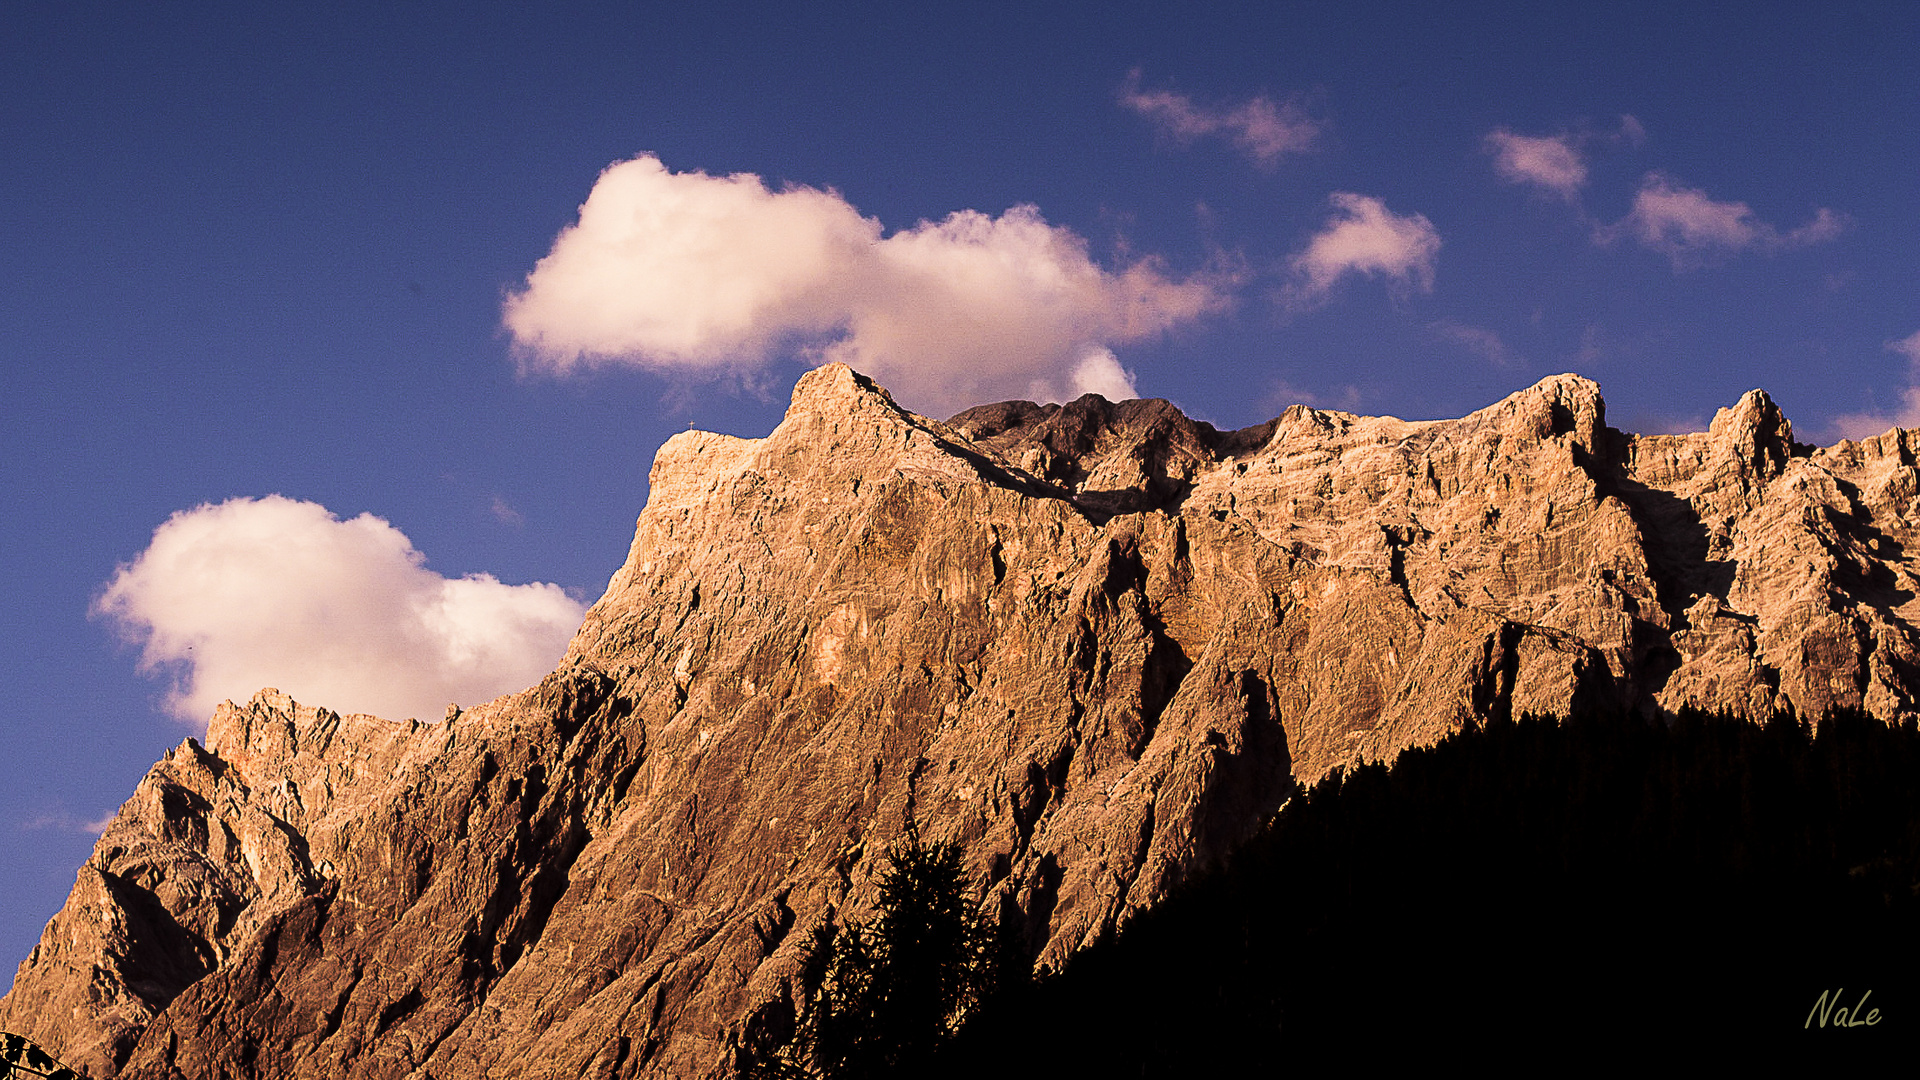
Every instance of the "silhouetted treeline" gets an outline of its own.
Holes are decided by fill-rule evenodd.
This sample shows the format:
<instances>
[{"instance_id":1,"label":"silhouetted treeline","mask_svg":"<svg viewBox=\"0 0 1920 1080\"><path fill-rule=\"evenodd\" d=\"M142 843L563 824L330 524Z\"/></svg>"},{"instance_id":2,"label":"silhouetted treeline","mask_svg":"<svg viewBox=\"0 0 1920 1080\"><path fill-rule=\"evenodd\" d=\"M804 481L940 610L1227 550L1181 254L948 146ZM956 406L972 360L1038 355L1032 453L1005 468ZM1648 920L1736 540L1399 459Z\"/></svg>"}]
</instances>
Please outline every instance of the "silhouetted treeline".
<instances>
[{"instance_id":1,"label":"silhouetted treeline","mask_svg":"<svg viewBox=\"0 0 1920 1080\"><path fill-rule=\"evenodd\" d=\"M1496 720L1402 755L1393 768L1366 766L1297 792L1273 823L1220 871L1199 879L1012 1003L965 1029L944 1060L954 1074L1181 1076L1280 1074L1303 1062L1393 1060L1534 1062L1550 1068L1685 1048L1745 1056L1766 1047L1825 1055L1914 1047L1920 1012L1920 732L1853 714L1829 715L1816 730L1785 716L1767 724L1687 713L1664 725L1632 717ZM1841 1029L1832 1022L1870 990L1861 1019L1878 1009L1877 1024ZM1827 1026L1804 1027L1820 994L1828 993Z\"/></svg>"}]
</instances>

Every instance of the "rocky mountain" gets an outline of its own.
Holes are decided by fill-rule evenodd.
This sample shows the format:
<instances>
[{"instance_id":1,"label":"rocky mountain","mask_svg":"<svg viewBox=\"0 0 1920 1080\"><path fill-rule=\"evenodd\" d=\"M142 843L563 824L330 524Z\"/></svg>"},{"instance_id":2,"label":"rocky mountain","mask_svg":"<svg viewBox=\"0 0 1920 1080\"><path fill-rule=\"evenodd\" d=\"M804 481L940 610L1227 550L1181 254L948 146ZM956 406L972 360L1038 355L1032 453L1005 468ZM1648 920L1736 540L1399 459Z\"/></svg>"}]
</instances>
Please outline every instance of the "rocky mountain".
<instances>
[{"instance_id":1,"label":"rocky mountain","mask_svg":"<svg viewBox=\"0 0 1920 1080\"><path fill-rule=\"evenodd\" d=\"M1749 393L1698 435L1638 436L1607 428L1597 386L1562 374L1460 420L1412 422L1295 407L1259 427L1224 434L1160 401L991 404L940 422L910 414L849 368L828 365L802 378L783 423L759 441L688 431L661 447L630 553L552 675L534 688L427 723L339 715L269 691L216 712L203 746L190 738L155 766L106 832L0 1008L0 1028L23 1033L95 1077L691 1077L723 1075L743 1030L789 1022L810 929L869 909L885 850L912 818L926 839L964 841L975 880L1023 931L1036 963L1058 964L1235 847L1272 814L1291 781L1430 742L1475 715L1628 707L1650 716L1688 704L1748 713L1858 706L1886 719L1913 714L1918 691L1915 431L1817 449L1801 444L1765 393Z\"/></svg>"}]
</instances>

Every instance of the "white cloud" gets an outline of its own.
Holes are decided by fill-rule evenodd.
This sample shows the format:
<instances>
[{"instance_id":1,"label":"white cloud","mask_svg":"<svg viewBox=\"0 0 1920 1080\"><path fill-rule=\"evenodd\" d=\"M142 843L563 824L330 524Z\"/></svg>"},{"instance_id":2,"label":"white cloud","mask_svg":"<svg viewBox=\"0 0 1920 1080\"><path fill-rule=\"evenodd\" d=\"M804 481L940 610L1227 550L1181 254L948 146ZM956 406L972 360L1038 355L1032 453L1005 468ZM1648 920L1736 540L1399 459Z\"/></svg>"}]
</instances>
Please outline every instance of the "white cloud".
<instances>
[{"instance_id":1,"label":"white cloud","mask_svg":"<svg viewBox=\"0 0 1920 1080\"><path fill-rule=\"evenodd\" d=\"M1657 172L1647 174L1628 215L1615 225L1596 231L1596 239L1605 244L1624 234L1646 247L1667 255L1676 270L1694 268L1724 256L1748 250L1772 251L1832 241L1846 226L1846 218L1826 208L1818 208L1811 221L1786 233L1757 218L1746 203L1711 199L1703 190L1681 186L1668 176Z\"/></svg>"},{"instance_id":2,"label":"white cloud","mask_svg":"<svg viewBox=\"0 0 1920 1080\"><path fill-rule=\"evenodd\" d=\"M603 170L578 215L528 277L526 289L507 298L504 323L532 360L561 374L580 365L625 364L666 371L758 366L784 337L830 333L846 322L849 295L861 289L844 271L867 260L881 229L833 193L800 187L774 194L754 175L670 174L656 158L642 157Z\"/></svg>"},{"instance_id":3,"label":"white cloud","mask_svg":"<svg viewBox=\"0 0 1920 1080\"><path fill-rule=\"evenodd\" d=\"M1161 132L1183 143L1203 136L1220 135L1230 140L1263 167L1273 167L1285 154L1305 152L1312 149L1323 129L1297 101L1276 102L1263 94L1234 106L1211 108L1195 104L1188 96L1168 91L1147 91L1140 88L1138 70L1131 73L1120 95L1121 104L1153 122Z\"/></svg>"},{"instance_id":4,"label":"white cloud","mask_svg":"<svg viewBox=\"0 0 1920 1080\"><path fill-rule=\"evenodd\" d=\"M1139 397L1133 373L1123 368L1114 354L1108 349L1095 349L1087 354L1072 371L1069 384L1069 395L1075 397L1089 393L1099 395L1111 401L1129 400Z\"/></svg>"},{"instance_id":5,"label":"white cloud","mask_svg":"<svg viewBox=\"0 0 1920 1080\"><path fill-rule=\"evenodd\" d=\"M1568 135L1533 137L1517 135L1503 127L1488 134L1484 141L1487 150L1494 155L1495 170L1504 180L1543 189L1569 201L1574 200L1587 179L1587 168L1573 137Z\"/></svg>"},{"instance_id":6,"label":"white cloud","mask_svg":"<svg viewBox=\"0 0 1920 1080\"><path fill-rule=\"evenodd\" d=\"M1892 427L1920 428L1920 330L1905 338L1887 342L1884 347L1905 357L1909 360L1908 385L1899 391L1900 406L1891 413L1875 409L1835 417L1831 425L1837 437L1860 439L1884 433Z\"/></svg>"},{"instance_id":7,"label":"white cloud","mask_svg":"<svg viewBox=\"0 0 1920 1080\"><path fill-rule=\"evenodd\" d=\"M1298 279L1290 298L1296 307L1310 307L1325 301L1340 278L1350 273L1384 276L1391 286L1431 291L1441 237L1428 219L1421 214L1397 215L1388 210L1381 199L1345 192L1331 194L1330 201L1337 212L1290 263Z\"/></svg>"},{"instance_id":8,"label":"white cloud","mask_svg":"<svg viewBox=\"0 0 1920 1080\"><path fill-rule=\"evenodd\" d=\"M424 567L425 558L398 529L369 513L343 522L318 504L273 495L258 499L240 498L176 513L158 528L148 548L116 573L93 606L142 647L141 670L174 677L166 707L183 720L204 721L221 700L244 700L264 686L276 686L300 700L344 712L437 719L448 703L471 704L532 685L552 669L584 615L584 607L552 584L505 585L485 574L450 580Z\"/></svg>"},{"instance_id":9,"label":"white cloud","mask_svg":"<svg viewBox=\"0 0 1920 1080\"><path fill-rule=\"evenodd\" d=\"M817 362L842 361L879 380L910 408L949 412L986 401L1033 394L1049 401L1069 397L1083 366L1108 346L1144 339L1228 306L1232 275L1214 271L1175 281L1151 258L1109 272L1090 259L1086 242L1067 229L1049 225L1032 206L1017 206L996 218L969 209L889 235L835 193L798 186L772 192L758 176L670 172L653 156L642 156L604 170L579 214L504 307L504 321L528 367L563 374L585 367L616 365L693 374L759 373L788 353Z\"/></svg>"}]
</instances>

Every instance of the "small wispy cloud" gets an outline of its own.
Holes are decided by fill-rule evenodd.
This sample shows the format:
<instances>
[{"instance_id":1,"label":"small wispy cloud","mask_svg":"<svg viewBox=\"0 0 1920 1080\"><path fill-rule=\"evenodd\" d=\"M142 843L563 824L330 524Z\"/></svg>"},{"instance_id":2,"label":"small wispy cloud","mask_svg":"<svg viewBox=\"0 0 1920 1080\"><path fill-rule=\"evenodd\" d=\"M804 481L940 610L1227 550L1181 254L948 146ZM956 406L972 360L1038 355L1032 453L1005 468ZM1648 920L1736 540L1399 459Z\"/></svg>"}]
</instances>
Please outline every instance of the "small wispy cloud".
<instances>
[{"instance_id":1,"label":"small wispy cloud","mask_svg":"<svg viewBox=\"0 0 1920 1080\"><path fill-rule=\"evenodd\" d=\"M1340 279L1349 275L1384 277L1390 289L1432 291L1441 237L1424 214L1393 214L1379 198L1337 191L1328 198L1335 211L1320 232L1288 263L1296 278L1287 298L1290 307L1309 308L1325 303Z\"/></svg>"},{"instance_id":2,"label":"small wispy cloud","mask_svg":"<svg viewBox=\"0 0 1920 1080\"><path fill-rule=\"evenodd\" d=\"M1564 134L1538 137L1518 135L1505 128L1499 128L1485 136L1484 147L1493 155L1496 174L1509 182L1537 188L1571 202L1576 200L1588 177L1587 167L1574 136Z\"/></svg>"},{"instance_id":3,"label":"small wispy cloud","mask_svg":"<svg viewBox=\"0 0 1920 1080\"><path fill-rule=\"evenodd\" d=\"M1701 189L1686 186L1664 172L1654 171L1644 175L1629 212L1616 223L1600 223L1582 205L1581 194L1589 179L1586 151L1590 146L1639 146L1648 138L1644 126L1632 115L1622 115L1614 131L1596 131L1590 128L1547 135L1523 135L1501 126L1483 137L1483 148L1492 157L1494 170L1505 181L1555 197L1569 204L1589 228L1594 242L1605 247L1625 238L1666 256L1676 271L1698 268L1746 251L1771 252L1825 243L1839 236L1849 224L1846 216L1827 208L1816 208L1810 221L1786 231L1760 219L1745 202L1717 200Z\"/></svg>"},{"instance_id":4,"label":"small wispy cloud","mask_svg":"<svg viewBox=\"0 0 1920 1080\"><path fill-rule=\"evenodd\" d=\"M1885 348L1908 359L1908 385L1897 391L1898 405L1891 412L1875 409L1836 416L1831 423L1832 432L1840 438L1860 439L1883 433L1893 427L1920 428L1920 330L1904 338L1886 342Z\"/></svg>"},{"instance_id":5,"label":"small wispy cloud","mask_svg":"<svg viewBox=\"0 0 1920 1080\"><path fill-rule=\"evenodd\" d=\"M1715 200L1702 189L1686 187L1664 173L1654 172L1646 175L1628 214L1620 222L1595 230L1596 242L1608 245L1624 235L1649 249L1666 255L1676 271L1696 268L1744 251L1770 252L1813 245L1834 240L1847 226L1847 218L1827 208L1817 208L1812 219L1795 229L1783 231L1757 217L1745 202Z\"/></svg>"},{"instance_id":6,"label":"small wispy cloud","mask_svg":"<svg viewBox=\"0 0 1920 1080\"><path fill-rule=\"evenodd\" d=\"M1489 329L1459 323L1448 320L1439 320L1428 324L1428 330L1440 339L1453 344L1496 366L1513 366L1524 362L1504 341L1497 332Z\"/></svg>"},{"instance_id":7,"label":"small wispy cloud","mask_svg":"<svg viewBox=\"0 0 1920 1080\"><path fill-rule=\"evenodd\" d=\"M1204 106L1185 95L1165 90L1146 90L1141 87L1141 71L1131 71L1119 95L1120 104L1152 122L1163 135L1183 144L1214 135L1227 139L1264 168L1273 168L1283 156L1312 151L1320 137L1324 126L1312 117L1298 100L1277 101L1263 94L1237 104Z\"/></svg>"},{"instance_id":8,"label":"small wispy cloud","mask_svg":"<svg viewBox=\"0 0 1920 1080\"><path fill-rule=\"evenodd\" d=\"M1920 386L1909 385L1896 391L1897 405L1890 411L1877 408L1835 416L1831 424L1832 432L1839 438L1862 439L1884 433L1892 428L1920 428Z\"/></svg>"},{"instance_id":9,"label":"small wispy cloud","mask_svg":"<svg viewBox=\"0 0 1920 1080\"><path fill-rule=\"evenodd\" d=\"M1916 373L1920 373L1920 330L1904 338L1891 341L1885 343L1885 348L1905 356Z\"/></svg>"},{"instance_id":10,"label":"small wispy cloud","mask_svg":"<svg viewBox=\"0 0 1920 1080\"><path fill-rule=\"evenodd\" d=\"M1351 412L1359 408L1363 398L1357 386L1346 384L1315 390L1284 380L1276 379L1267 382L1259 400L1263 412L1277 415L1293 404L1303 404L1312 408Z\"/></svg>"},{"instance_id":11,"label":"small wispy cloud","mask_svg":"<svg viewBox=\"0 0 1920 1080\"><path fill-rule=\"evenodd\" d=\"M87 820L64 810L51 810L41 812L21 823L20 828L24 831L52 831L82 835L99 836L112 822L118 814L110 813L97 819Z\"/></svg>"},{"instance_id":12,"label":"small wispy cloud","mask_svg":"<svg viewBox=\"0 0 1920 1080\"><path fill-rule=\"evenodd\" d=\"M1603 146L1640 146L1646 139L1645 129L1635 117L1623 114L1612 131L1583 125L1577 130L1538 136L1521 135L1504 126L1494 129L1483 138L1483 149L1492 156L1496 174L1510 183L1532 188L1578 206L1579 193L1589 179L1586 149L1596 144Z\"/></svg>"},{"instance_id":13,"label":"small wispy cloud","mask_svg":"<svg viewBox=\"0 0 1920 1080\"><path fill-rule=\"evenodd\" d=\"M491 497L488 513L499 523L516 528L523 526L525 522L524 516L503 497L495 495Z\"/></svg>"},{"instance_id":14,"label":"small wispy cloud","mask_svg":"<svg viewBox=\"0 0 1920 1080\"><path fill-rule=\"evenodd\" d=\"M1567 359L1578 371L1599 361L1607 355L1607 350L1599 324L1588 323L1582 330L1579 346Z\"/></svg>"}]
</instances>

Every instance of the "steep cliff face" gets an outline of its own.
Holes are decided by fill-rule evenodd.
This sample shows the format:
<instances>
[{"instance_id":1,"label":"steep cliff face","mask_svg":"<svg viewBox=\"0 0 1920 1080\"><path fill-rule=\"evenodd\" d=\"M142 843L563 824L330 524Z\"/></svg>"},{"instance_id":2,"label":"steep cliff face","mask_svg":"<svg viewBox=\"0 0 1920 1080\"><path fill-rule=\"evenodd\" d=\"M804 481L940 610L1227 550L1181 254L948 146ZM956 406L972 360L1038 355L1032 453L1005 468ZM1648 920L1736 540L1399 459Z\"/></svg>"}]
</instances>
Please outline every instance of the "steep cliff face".
<instances>
[{"instance_id":1,"label":"steep cliff face","mask_svg":"<svg viewBox=\"0 0 1920 1080\"><path fill-rule=\"evenodd\" d=\"M1818 450L1792 443L1788 421L1756 391L1696 435L1639 437L1608 429L1597 386L1561 375L1461 420L1414 422L1296 408L1260 427L1223 434L1158 401L986 405L941 423L910 415L856 373L831 365L802 378L784 423L761 441L687 431L661 448L631 551L554 674L536 687L427 725L338 716L268 692L214 716L204 749L190 740L154 768L105 835L0 1009L0 1027L25 1033L97 1077L665 1077L720 1075L742 1030L790 1017L803 947L814 924L872 903L875 866L911 816L928 839L964 841L976 880L1025 931L1037 962L1058 963L1244 840L1298 779L1433 740L1474 714L1696 704L1747 711L1856 705L1890 719L1916 710L1915 431Z\"/></svg>"}]
</instances>

